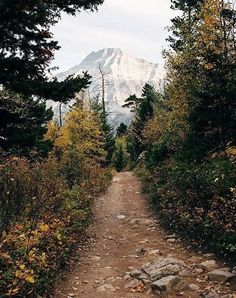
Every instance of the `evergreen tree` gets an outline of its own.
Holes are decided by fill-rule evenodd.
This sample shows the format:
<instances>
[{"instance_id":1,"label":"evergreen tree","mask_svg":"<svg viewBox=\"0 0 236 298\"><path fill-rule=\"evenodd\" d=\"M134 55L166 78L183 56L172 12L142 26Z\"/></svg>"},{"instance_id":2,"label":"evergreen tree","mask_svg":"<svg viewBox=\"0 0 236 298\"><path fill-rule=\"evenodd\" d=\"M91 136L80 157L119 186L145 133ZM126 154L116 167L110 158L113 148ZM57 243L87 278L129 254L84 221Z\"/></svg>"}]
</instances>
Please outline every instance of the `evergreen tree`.
<instances>
[{"instance_id":1,"label":"evergreen tree","mask_svg":"<svg viewBox=\"0 0 236 298\"><path fill-rule=\"evenodd\" d=\"M154 104L156 100L158 95L154 88L150 85L149 84L145 84L142 94L141 98L138 99L138 103L136 115L129 128L127 142L128 151L130 155L132 161L136 161L137 159L144 149L143 142L143 137L142 133L146 122L152 117L153 113L153 104Z\"/></svg>"},{"instance_id":2,"label":"evergreen tree","mask_svg":"<svg viewBox=\"0 0 236 298\"><path fill-rule=\"evenodd\" d=\"M6 152L17 154L29 154L31 150L43 151L40 153L45 153L50 147L50 142L42 140L47 130L46 123L52 119L53 113L51 109L47 109L45 102L29 98L25 98L8 91L4 90L0 92L0 148Z\"/></svg>"},{"instance_id":3,"label":"evergreen tree","mask_svg":"<svg viewBox=\"0 0 236 298\"><path fill-rule=\"evenodd\" d=\"M119 127L117 129L117 134L116 132L117 137L124 136L122 135L126 134L128 128L127 125L122 122L123 123L120 123Z\"/></svg>"},{"instance_id":4,"label":"evergreen tree","mask_svg":"<svg viewBox=\"0 0 236 298\"><path fill-rule=\"evenodd\" d=\"M108 166L112 163L112 159L115 148L115 139L112 126L109 124L108 119L108 115L105 110L103 106L104 105L99 102L99 97L96 97L92 102L91 108L97 114L100 119L101 127L102 133L103 131L104 143L104 148L107 153L106 158L104 164L104 166Z\"/></svg>"},{"instance_id":5,"label":"evergreen tree","mask_svg":"<svg viewBox=\"0 0 236 298\"><path fill-rule=\"evenodd\" d=\"M115 168L118 172L120 172L127 166L128 154L127 150L126 137L124 136L119 136L121 137L117 137L116 142L115 150L113 156L113 164Z\"/></svg>"},{"instance_id":6,"label":"evergreen tree","mask_svg":"<svg viewBox=\"0 0 236 298\"><path fill-rule=\"evenodd\" d=\"M0 84L11 90L28 96L35 95L43 98L66 102L68 100L74 97L75 93L84 88L86 88L90 80L90 76L86 74L82 77L69 77L62 82L58 82L55 78L49 81L47 73L49 65L54 56L54 52L59 49L58 42L54 40L50 27L58 22L61 17L61 13L64 12L73 15L82 10L96 10L97 6L103 3L103 0L64 0L66 1L54 0L45 1L37 0L14 0L10 1L4 0L0 0L0 63L1 67L0 78Z\"/></svg>"},{"instance_id":7,"label":"evergreen tree","mask_svg":"<svg viewBox=\"0 0 236 298\"><path fill-rule=\"evenodd\" d=\"M171 109L180 115L184 105L185 107L185 118L191 128L185 143L185 147L197 151L200 155L208 151L224 149L228 143L235 142L235 128L233 124L235 121L236 83L235 76L235 56L236 50L235 33L235 11L232 5L222 0L215 1L211 0L203 1L174 1L175 7L182 10L182 15L174 19L172 29L173 35L170 41L175 52L169 54L168 58L169 68L169 83L167 89Z\"/></svg>"},{"instance_id":8,"label":"evergreen tree","mask_svg":"<svg viewBox=\"0 0 236 298\"><path fill-rule=\"evenodd\" d=\"M130 111L136 113L138 109L140 101L140 97L139 99L135 94L130 96L126 99L125 98L125 103L122 107L126 108L130 108Z\"/></svg>"}]
</instances>

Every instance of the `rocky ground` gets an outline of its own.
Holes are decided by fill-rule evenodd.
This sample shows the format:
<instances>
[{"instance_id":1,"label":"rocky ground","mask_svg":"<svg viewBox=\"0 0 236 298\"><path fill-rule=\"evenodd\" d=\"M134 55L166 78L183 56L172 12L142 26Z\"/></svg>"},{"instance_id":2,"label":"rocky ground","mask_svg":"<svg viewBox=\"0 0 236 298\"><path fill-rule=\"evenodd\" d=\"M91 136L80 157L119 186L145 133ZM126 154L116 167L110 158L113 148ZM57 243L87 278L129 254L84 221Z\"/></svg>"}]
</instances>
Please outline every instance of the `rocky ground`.
<instances>
[{"instance_id":1,"label":"rocky ground","mask_svg":"<svg viewBox=\"0 0 236 298\"><path fill-rule=\"evenodd\" d=\"M88 298L102 298L111 297L115 298L168 297L188 297L223 298L236 297L236 268L225 268L225 264L220 264L215 261L213 256L209 254L205 255L193 253L182 246L180 241L176 235L166 235L150 211L147 201L141 193L141 187L140 183L133 173L125 172L116 175L106 195L98 200L95 207L95 221L91 231L92 239L90 244L78 249L79 261L70 263L70 271L66 273L63 280L59 281L54 294L55 298L73 297Z\"/></svg>"}]
</instances>

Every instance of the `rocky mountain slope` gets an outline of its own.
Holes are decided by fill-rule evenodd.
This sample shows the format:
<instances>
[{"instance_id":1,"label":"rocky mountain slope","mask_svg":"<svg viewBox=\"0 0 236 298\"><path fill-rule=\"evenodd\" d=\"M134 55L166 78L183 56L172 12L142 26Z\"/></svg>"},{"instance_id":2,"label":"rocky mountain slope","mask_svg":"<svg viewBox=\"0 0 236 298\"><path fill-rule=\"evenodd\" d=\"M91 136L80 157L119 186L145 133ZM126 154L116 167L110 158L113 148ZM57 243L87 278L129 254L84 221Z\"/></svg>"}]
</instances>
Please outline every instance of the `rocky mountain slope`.
<instances>
[{"instance_id":1,"label":"rocky mountain slope","mask_svg":"<svg viewBox=\"0 0 236 298\"><path fill-rule=\"evenodd\" d=\"M67 71L58 74L57 76L59 80L63 80L69 75L75 74L76 75L80 74L84 71L87 71L92 77L92 83L88 92L90 99L99 96L100 99L102 95L102 79L101 70L104 75L105 83L105 99L110 121L115 127L121 122L129 123L131 117L129 109L122 108L125 99L132 94L141 95L142 89L145 83L149 83L157 87L159 87L160 82L163 77L163 69L157 64L151 63L142 59L138 59L126 53L119 49L108 48L95 52L90 53L80 64L73 67ZM58 107L54 106L55 113L58 113ZM68 106L64 106L63 111L67 110Z\"/></svg>"}]
</instances>

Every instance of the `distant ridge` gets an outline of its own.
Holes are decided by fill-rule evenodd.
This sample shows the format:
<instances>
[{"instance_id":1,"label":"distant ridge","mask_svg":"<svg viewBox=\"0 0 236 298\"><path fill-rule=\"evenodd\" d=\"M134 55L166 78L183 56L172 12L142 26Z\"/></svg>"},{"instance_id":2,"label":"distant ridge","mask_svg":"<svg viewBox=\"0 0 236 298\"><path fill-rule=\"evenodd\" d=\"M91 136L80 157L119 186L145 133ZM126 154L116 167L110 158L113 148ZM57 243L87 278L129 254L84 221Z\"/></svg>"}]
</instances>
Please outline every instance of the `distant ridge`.
<instances>
[{"instance_id":1,"label":"distant ridge","mask_svg":"<svg viewBox=\"0 0 236 298\"><path fill-rule=\"evenodd\" d=\"M140 97L144 84L148 82L158 88L160 80L164 77L162 68L158 64L149 62L143 59L136 58L126 53L118 48L107 48L95 52L91 52L81 63L64 72L59 73L56 77L60 80L64 80L68 75L76 75L80 74L84 71L87 71L92 77L92 83L89 89L90 96L94 97L98 95L101 96L101 75L99 71L99 66L105 74L106 87L105 85L105 98L110 121L115 127L121 122L129 123L131 119L130 110L122 108L125 99L130 95L135 93ZM55 114L58 111L57 106L54 106ZM63 106L64 111L67 110L68 106Z\"/></svg>"}]
</instances>

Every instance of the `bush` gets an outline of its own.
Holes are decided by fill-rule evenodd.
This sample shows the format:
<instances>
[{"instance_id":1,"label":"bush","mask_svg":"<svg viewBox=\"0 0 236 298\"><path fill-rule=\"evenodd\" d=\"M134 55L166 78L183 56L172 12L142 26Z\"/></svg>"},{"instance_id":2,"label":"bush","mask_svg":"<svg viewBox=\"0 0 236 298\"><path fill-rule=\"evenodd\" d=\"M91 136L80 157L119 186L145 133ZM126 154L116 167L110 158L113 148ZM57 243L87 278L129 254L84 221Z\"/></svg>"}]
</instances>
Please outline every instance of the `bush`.
<instances>
[{"instance_id":1,"label":"bush","mask_svg":"<svg viewBox=\"0 0 236 298\"><path fill-rule=\"evenodd\" d=\"M63 165L53 157L43 161L34 163L24 159L14 157L4 161L0 168L0 189L1 193L0 206L0 227L1 231L0 258L0 297L36 297L43 294L53 282L61 266L65 265L66 258L73 250L75 246L81 239L85 229L91 220L91 204L93 200L109 183L110 175L108 170L103 169L95 163L86 166L86 178L71 187L67 184L67 180L63 175Z\"/></svg>"},{"instance_id":2,"label":"bush","mask_svg":"<svg viewBox=\"0 0 236 298\"><path fill-rule=\"evenodd\" d=\"M202 161L201 163L187 163L186 161L170 159L160 163L155 169L141 171L145 184L154 204L155 208L159 212L163 224L186 238L192 239L218 253L232 257L235 256L236 246L236 220L235 216L236 210L236 191L235 187L236 175L236 168L234 163L227 159L219 158Z\"/></svg>"}]
</instances>

